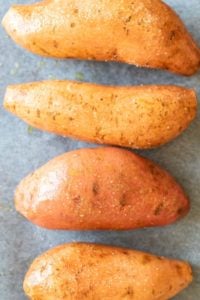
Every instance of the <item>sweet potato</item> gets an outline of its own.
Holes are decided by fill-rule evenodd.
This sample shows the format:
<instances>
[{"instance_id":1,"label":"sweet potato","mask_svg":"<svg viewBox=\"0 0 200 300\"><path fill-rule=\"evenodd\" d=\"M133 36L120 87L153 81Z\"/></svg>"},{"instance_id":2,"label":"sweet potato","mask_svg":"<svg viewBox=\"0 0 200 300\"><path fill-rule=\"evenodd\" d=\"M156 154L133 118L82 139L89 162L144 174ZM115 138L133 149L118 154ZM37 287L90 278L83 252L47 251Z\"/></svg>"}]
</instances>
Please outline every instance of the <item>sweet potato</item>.
<instances>
[{"instance_id":1,"label":"sweet potato","mask_svg":"<svg viewBox=\"0 0 200 300\"><path fill-rule=\"evenodd\" d=\"M15 199L16 209L28 219L34 223L40 226L51 229L132 229L151 226L159 226L171 223L184 216L189 211L189 201L181 188L169 174L154 163L148 160L126 150L107 147L109 148L83 149L69 152L55 158L39 169L25 178L18 186L15 195Z\"/></svg>"},{"instance_id":2,"label":"sweet potato","mask_svg":"<svg viewBox=\"0 0 200 300\"><path fill-rule=\"evenodd\" d=\"M180 19L172 9L160 0L84 0L49 0L30 5L16 5L12 6L2 21L7 32L16 42L34 53L46 56L50 56L60 58L69 58L92 59L104 61L118 61L146 67L167 69L174 72L186 75L190 75L196 72L200 65L200 51Z\"/></svg>"},{"instance_id":3,"label":"sweet potato","mask_svg":"<svg viewBox=\"0 0 200 300\"><path fill-rule=\"evenodd\" d=\"M96 85L87 83L81 83L70 81L55 81L57 80L14 85L8 87L6 92L4 104L5 108L18 116L33 126L51 132L65 136L72 137L95 142L137 148L150 148L162 145L177 137L190 123L195 118L197 103L195 91L184 88L173 86L149 86L117 87Z\"/></svg>"},{"instance_id":4,"label":"sweet potato","mask_svg":"<svg viewBox=\"0 0 200 300\"><path fill-rule=\"evenodd\" d=\"M24 285L24 290L31 300L65 300L72 299L81 300L85 299L90 300L120 300L124 299L143 300L165 300L170 299L191 283L192 279L192 273L191 268L188 263L181 261L168 259L137 251L120 248L91 244L76 243L62 245L48 251L36 259L31 266L25 278Z\"/></svg>"}]
</instances>

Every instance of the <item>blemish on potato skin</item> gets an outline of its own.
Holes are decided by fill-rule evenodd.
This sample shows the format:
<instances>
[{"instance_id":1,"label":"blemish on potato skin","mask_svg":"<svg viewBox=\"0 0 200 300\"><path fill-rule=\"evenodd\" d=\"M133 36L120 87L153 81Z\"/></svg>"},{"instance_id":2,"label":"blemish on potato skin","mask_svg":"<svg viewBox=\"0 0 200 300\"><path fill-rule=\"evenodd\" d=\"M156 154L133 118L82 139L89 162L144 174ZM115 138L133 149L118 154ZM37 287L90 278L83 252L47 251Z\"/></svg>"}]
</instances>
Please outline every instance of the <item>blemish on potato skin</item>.
<instances>
[{"instance_id":1,"label":"blemish on potato skin","mask_svg":"<svg viewBox=\"0 0 200 300\"><path fill-rule=\"evenodd\" d=\"M176 31L174 30L172 30L169 35L170 42L171 41L174 39L175 39L176 35Z\"/></svg>"},{"instance_id":2,"label":"blemish on potato skin","mask_svg":"<svg viewBox=\"0 0 200 300\"><path fill-rule=\"evenodd\" d=\"M129 255L129 252L125 250L122 250L121 253L127 256Z\"/></svg>"},{"instance_id":3,"label":"blemish on potato skin","mask_svg":"<svg viewBox=\"0 0 200 300\"><path fill-rule=\"evenodd\" d=\"M53 42L53 46L54 48L58 48L58 44L57 41L54 40Z\"/></svg>"},{"instance_id":4,"label":"blemish on potato skin","mask_svg":"<svg viewBox=\"0 0 200 300\"><path fill-rule=\"evenodd\" d=\"M40 118L40 110L38 109L37 108L36 113L38 118Z\"/></svg>"},{"instance_id":5,"label":"blemish on potato skin","mask_svg":"<svg viewBox=\"0 0 200 300\"><path fill-rule=\"evenodd\" d=\"M52 119L55 121L58 114L56 113L55 112L52 116Z\"/></svg>"},{"instance_id":6,"label":"blemish on potato skin","mask_svg":"<svg viewBox=\"0 0 200 300\"><path fill-rule=\"evenodd\" d=\"M41 53L42 53L48 56L51 55L48 51L45 50L47 49L42 48L42 47L37 45L37 46Z\"/></svg>"},{"instance_id":7,"label":"blemish on potato skin","mask_svg":"<svg viewBox=\"0 0 200 300\"><path fill-rule=\"evenodd\" d=\"M178 208L177 213L177 215L182 215L184 211L183 207L179 207L181 208Z\"/></svg>"},{"instance_id":8,"label":"blemish on potato skin","mask_svg":"<svg viewBox=\"0 0 200 300\"><path fill-rule=\"evenodd\" d=\"M157 256L158 261L159 260L163 260L163 257L159 256Z\"/></svg>"},{"instance_id":9,"label":"blemish on potato skin","mask_svg":"<svg viewBox=\"0 0 200 300\"><path fill-rule=\"evenodd\" d=\"M154 211L154 215L157 216L159 216L161 213L163 209L164 204L161 202L156 208Z\"/></svg>"},{"instance_id":10,"label":"blemish on potato skin","mask_svg":"<svg viewBox=\"0 0 200 300\"><path fill-rule=\"evenodd\" d=\"M117 49L114 49L111 55L112 60L113 59L117 59L118 57L118 53Z\"/></svg>"},{"instance_id":11,"label":"blemish on potato skin","mask_svg":"<svg viewBox=\"0 0 200 300\"><path fill-rule=\"evenodd\" d=\"M175 265L177 266L175 266L178 274L181 278L183 275L183 271L181 266L177 264Z\"/></svg>"},{"instance_id":12,"label":"blemish on potato skin","mask_svg":"<svg viewBox=\"0 0 200 300\"><path fill-rule=\"evenodd\" d=\"M120 207L122 207L122 208L126 206L127 204L127 200L125 195L122 195L122 196L119 201Z\"/></svg>"},{"instance_id":13,"label":"blemish on potato skin","mask_svg":"<svg viewBox=\"0 0 200 300\"><path fill-rule=\"evenodd\" d=\"M93 185L92 189L93 193L95 196L99 194L99 190L100 188L98 183L96 182L94 182Z\"/></svg>"},{"instance_id":14,"label":"blemish on potato skin","mask_svg":"<svg viewBox=\"0 0 200 300\"><path fill-rule=\"evenodd\" d=\"M16 111L16 105L14 103L12 106L12 110L15 111Z\"/></svg>"},{"instance_id":15,"label":"blemish on potato skin","mask_svg":"<svg viewBox=\"0 0 200 300\"><path fill-rule=\"evenodd\" d=\"M124 135L122 131L120 134L120 142L123 143L124 139Z\"/></svg>"},{"instance_id":16,"label":"blemish on potato skin","mask_svg":"<svg viewBox=\"0 0 200 300\"><path fill-rule=\"evenodd\" d=\"M81 198L81 196L79 195L75 197L71 200L76 204L80 204Z\"/></svg>"},{"instance_id":17,"label":"blemish on potato skin","mask_svg":"<svg viewBox=\"0 0 200 300\"><path fill-rule=\"evenodd\" d=\"M130 296L132 298L134 295L134 291L132 287L131 286L127 287L127 288L125 296Z\"/></svg>"},{"instance_id":18,"label":"blemish on potato skin","mask_svg":"<svg viewBox=\"0 0 200 300\"><path fill-rule=\"evenodd\" d=\"M142 264L145 264L143 265L150 263L152 261L152 257L150 255L146 254L142 257Z\"/></svg>"},{"instance_id":19,"label":"blemish on potato skin","mask_svg":"<svg viewBox=\"0 0 200 300\"><path fill-rule=\"evenodd\" d=\"M129 23L131 21L132 17L131 14L130 16L126 18L125 23Z\"/></svg>"},{"instance_id":20,"label":"blemish on potato skin","mask_svg":"<svg viewBox=\"0 0 200 300\"><path fill-rule=\"evenodd\" d=\"M162 174L160 170L159 171L158 167L151 163L148 163L149 169L151 173L154 177L154 178L158 176L161 176Z\"/></svg>"},{"instance_id":21,"label":"blemish on potato skin","mask_svg":"<svg viewBox=\"0 0 200 300\"><path fill-rule=\"evenodd\" d=\"M74 28L76 25L73 21L70 25L71 28Z\"/></svg>"}]
</instances>

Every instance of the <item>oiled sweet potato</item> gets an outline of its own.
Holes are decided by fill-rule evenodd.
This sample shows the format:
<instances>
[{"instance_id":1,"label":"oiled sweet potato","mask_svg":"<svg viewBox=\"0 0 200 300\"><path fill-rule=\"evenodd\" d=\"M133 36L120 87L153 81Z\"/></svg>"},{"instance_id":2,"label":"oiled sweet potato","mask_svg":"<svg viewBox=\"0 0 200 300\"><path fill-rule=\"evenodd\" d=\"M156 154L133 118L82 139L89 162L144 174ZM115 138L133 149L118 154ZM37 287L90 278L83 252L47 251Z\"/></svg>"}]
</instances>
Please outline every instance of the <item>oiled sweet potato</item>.
<instances>
[{"instance_id":1,"label":"oiled sweet potato","mask_svg":"<svg viewBox=\"0 0 200 300\"><path fill-rule=\"evenodd\" d=\"M107 147L109 148L84 149L73 151L62 155L52 160L45 165L28 176L21 182L17 188L15 195L15 199L16 209L28 219L34 223L43 227L51 229L133 229L142 227L166 225L184 216L189 211L189 202L182 189L168 173L152 162L126 150Z\"/></svg>"},{"instance_id":2,"label":"oiled sweet potato","mask_svg":"<svg viewBox=\"0 0 200 300\"><path fill-rule=\"evenodd\" d=\"M104 86L86 83L81 83L70 81L55 81L57 80L15 85L12 85L7 88L4 104L5 108L21 118L28 123L35 127L62 135L95 142L137 148L150 148L162 145L177 137L190 123L194 118L196 114L197 102L195 92L192 90L175 86L143 86L121 87Z\"/></svg>"},{"instance_id":3,"label":"oiled sweet potato","mask_svg":"<svg viewBox=\"0 0 200 300\"><path fill-rule=\"evenodd\" d=\"M50 56L60 58L69 58L92 59L106 61L110 60L124 62L140 66L166 69L181 74L190 75L197 71L200 65L200 51L180 19L172 9L163 2L159 0L83 0L47 0L31 5L13 5L3 19L3 24L7 32L16 42L34 53L46 56Z\"/></svg>"},{"instance_id":4,"label":"oiled sweet potato","mask_svg":"<svg viewBox=\"0 0 200 300\"><path fill-rule=\"evenodd\" d=\"M24 289L27 295L33 300L66 300L70 299L83 300L124 300L166 300L170 299L189 285L192 280L192 272L188 263L182 261L169 259L152 255L147 253L121 248L111 247L100 245L75 243L62 245L48 251L36 259L31 266L25 278L24 285Z\"/></svg>"}]
</instances>

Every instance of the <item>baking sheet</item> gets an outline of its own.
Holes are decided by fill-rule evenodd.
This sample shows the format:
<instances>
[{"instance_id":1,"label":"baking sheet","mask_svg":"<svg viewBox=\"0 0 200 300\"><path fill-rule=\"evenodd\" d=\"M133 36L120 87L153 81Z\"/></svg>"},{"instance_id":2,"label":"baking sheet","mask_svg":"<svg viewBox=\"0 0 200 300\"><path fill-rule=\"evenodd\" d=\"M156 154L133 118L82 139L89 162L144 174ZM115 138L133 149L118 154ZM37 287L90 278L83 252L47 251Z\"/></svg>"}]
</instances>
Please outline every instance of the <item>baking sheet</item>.
<instances>
[{"instance_id":1,"label":"baking sheet","mask_svg":"<svg viewBox=\"0 0 200 300\"><path fill-rule=\"evenodd\" d=\"M31 224L15 212L13 202L13 191L18 182L28 173L55 156L67 151L83 147L90 147L95 145L60 137L29 128L25 123L5 112L1 105L0 112L0 300L21 300L26 299L22 290L22 282L26 271L30 263L37 255L53 246L70 241L87 241L128 247L151 252L161 255L188 260L192 264L194 272L194 281L192 285L175 299L188 300L200 300L200 160L200 115L188 130L180 137L173 142L161 148L150 151L138 151L143 155L154 160L170 171L185 188L190 197L192 206L190 214L184 219L176 224L163 228L157 228L123 232L111 231L50 231L39 228ZM21 49L12 42L1 27L0 30L0 98L2 103L6 85L13 83L18 83L52 78L61 79L75 79L106 84L126 85L145 84L177 84L190 87L195 87L200 93L200 73L190 78L178 76L162 71L139 69L124 64L91 62L68 60L62 61L37 57ZM171 4L181 16L200 45L200 0L170 0L166 3ZM2 17L12 3L31 3L31 1L19 0L0 0L0 17Z\"/></svg>"}]
</instances>

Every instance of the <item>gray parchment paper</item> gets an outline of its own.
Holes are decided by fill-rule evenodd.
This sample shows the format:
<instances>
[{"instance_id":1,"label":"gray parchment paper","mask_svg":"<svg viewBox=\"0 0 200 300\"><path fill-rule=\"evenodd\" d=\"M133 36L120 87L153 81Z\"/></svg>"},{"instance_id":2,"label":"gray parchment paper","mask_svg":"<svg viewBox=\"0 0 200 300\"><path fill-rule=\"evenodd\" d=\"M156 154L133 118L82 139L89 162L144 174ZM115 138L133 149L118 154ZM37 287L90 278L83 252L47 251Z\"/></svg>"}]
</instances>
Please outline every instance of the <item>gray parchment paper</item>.
<instances>
[{"instance_id":1,"label":"gray parchment paper","mask_svg":"<svg viewBox=\"0 0 200 300\"><path fill-rule=\"evenodd\" d=\"M163 228L159 228L120 232L114 231L93 231L77 232L72 231L60 232L41 229L31 224L15 212L13 201L13 192L18 182L28 173L57 155L76 148L95 146L90 144L63 138L36 130L31 131L25 123L6 112L1 105L0 112L0 242L0 300L21 300L26 299L22 290L22 283L24 275L31 261L40 253L58 244L71 241L88 241L128 247L151 252L161 255L188 260L192 264L194 272L194 282L190 287L176 298L182 300L200 300L200 162L200 115L184 134L173 142L161 148L151 151L138 152L156 161L172 173L185 188L190 197L192 206L190 214L184 219L174 225ZM0 98L2 104L5 88L8 84L26 82L51 78L64 79L82 79L86 81L107 84L125 85L148 84L177 84L190 87L195 87L200 93L200 73L190 78L178 76L162 71L139 69L124 64L91 62L67 60L61 61L37 57L21 49L10 40L2 28L0 28ZM200 45L200 0L166 0L180 15ZM26 0L0 0L0 17L2 17L12 3L27 3L32 1Z\"/></svg>"}]
</instances>

